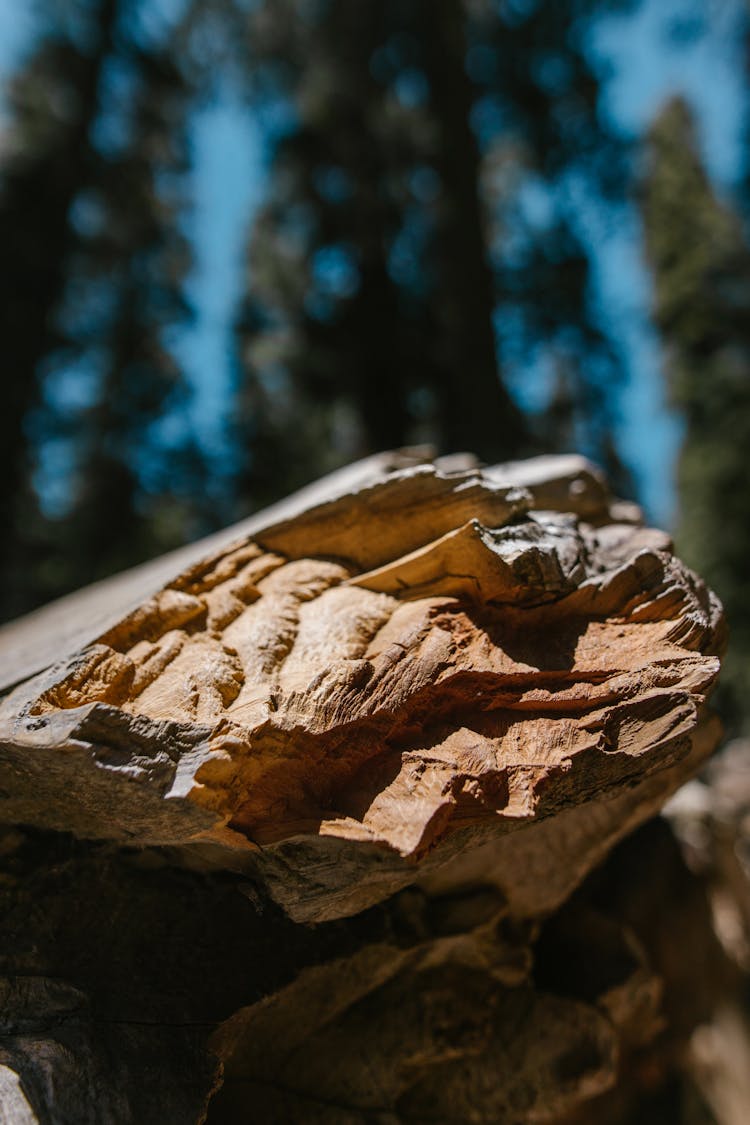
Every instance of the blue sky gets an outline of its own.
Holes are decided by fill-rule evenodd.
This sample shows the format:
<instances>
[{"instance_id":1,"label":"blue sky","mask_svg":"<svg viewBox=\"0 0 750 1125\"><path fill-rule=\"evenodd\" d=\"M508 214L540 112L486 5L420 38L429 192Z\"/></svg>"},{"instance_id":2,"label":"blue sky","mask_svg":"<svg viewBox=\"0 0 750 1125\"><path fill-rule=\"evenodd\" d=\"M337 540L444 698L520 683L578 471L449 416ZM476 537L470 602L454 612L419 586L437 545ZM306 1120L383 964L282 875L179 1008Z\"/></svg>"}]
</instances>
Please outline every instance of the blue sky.
<instances>
[{"instance_id":1,"label":"blue sky","mask_svg":"<svg viewBox=\"0 0 750 1125\"><path fill-rule=\"evenodd\" d=\"M194 162L194 205L191 223L196 259L188 293L196 311L196 323L187 331L177 349L195 388L194 410L196 427L209 451L219 451L222 445L222 407L227 401L232 373L232 317L243 286L244 257L249 224L255 209L262 200L265 180L263 136L259 127L229 91L197 115L191 126Z\"/></svg>"},{"instance_id":2,"label":"blue sky","mask_svg":"<svg viewBox=\"0 0 750 1125\"><path fill-rule=\"evenodd\" d=\"M661 102L678 91L689 97L697 112L704 155L720 190L730 192L741 171L741 136L744 123L744 98L739 20L743 0L644 0L636 14L603 19L591 39L591 50L609 69L602 110L622 129L635 135L647 126ZM197 257L190 283L190 295L196 310L196 321L176 346L195 389L194 421L206 447L218 453L221 447L222 423L221 412L232 373L231 323L242 284L245 237L255 208L263 198L265 179L264 148L262 131L227 87L192 122L194 169L194 208L189 220ZM643 500L652 519L669 524L674 513L673 466L680 439L680 425L665 403L658 343L647 319L651 298L648 277L641 258L640 233L636 214L614 226L588 208L580 224L594 255L600 312L622 352L627 378L619 403L619 435L625 457L634 468ZM8 75L34 36L33 6L16 0L0 0L0 81ZM681 29L685 33L679 51L670 45L669 34ZM159 0L160 11L166 15L179 0Z\"/></svg>"}]
</instances>

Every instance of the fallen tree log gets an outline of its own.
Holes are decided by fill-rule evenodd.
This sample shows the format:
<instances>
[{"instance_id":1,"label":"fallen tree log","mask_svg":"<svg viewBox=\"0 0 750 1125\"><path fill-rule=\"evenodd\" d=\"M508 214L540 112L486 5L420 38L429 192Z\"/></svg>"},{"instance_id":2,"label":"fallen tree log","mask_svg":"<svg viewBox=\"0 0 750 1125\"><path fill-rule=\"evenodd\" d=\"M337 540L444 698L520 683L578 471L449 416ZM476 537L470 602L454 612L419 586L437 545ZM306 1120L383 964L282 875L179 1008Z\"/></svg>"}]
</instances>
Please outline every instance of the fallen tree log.
<instances>
[{"instance_id":1,"label":"fallen tree log","mask_svg":"<svg viewBox=\"0 0 750 1125\"><path fill-rule=\"evenodd\" d=\"M45 1121L371 1121L554 1121L615 1085L623 1044L657 1034L660 983L619 923L603 924L601 953L620 966L593 994L575 998L539 988L534 979L538 933L619 839L652 814L715 748L719 731L705 704L718 672L724 630L719 602L673 555L668 536L644 527L635 507L612 499L599 473L579 458L552 458L482 469L465 460L430 464L404 453L370 461L265 515L0 630L2 819L8 826L9 913L16 926L43 893L49 917L36 923L26 962L5 928L7 988L13 1017L5 1049L5 1096ZM95 902L109 904L93 930L108 933L108 918L128 918L118 940L129 988L96 946L38 885L57 864L71 888L69 905L90 921ZM138 957L146 932L170 930L168 1001ZM162 1060L158 1097L143 1071L152 1048ZM64 931L55 950L50 918Z\"/></svg>"}]
</instances>

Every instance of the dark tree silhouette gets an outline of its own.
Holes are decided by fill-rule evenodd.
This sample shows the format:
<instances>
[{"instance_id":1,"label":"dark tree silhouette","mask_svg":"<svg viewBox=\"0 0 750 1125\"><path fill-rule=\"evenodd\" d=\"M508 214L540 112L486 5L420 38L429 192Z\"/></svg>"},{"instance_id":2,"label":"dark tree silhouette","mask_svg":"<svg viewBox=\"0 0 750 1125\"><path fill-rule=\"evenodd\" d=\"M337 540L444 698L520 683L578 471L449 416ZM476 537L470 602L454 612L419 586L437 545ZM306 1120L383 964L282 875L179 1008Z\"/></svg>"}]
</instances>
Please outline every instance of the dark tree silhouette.
<instances>
[{"instance_id":1,"label":"dark tree silhouette","mask_svg":"<svg viewBox=\"0 0 750 1125\"><path fill-rule=\"evenodd\" d=\"M245 484L254 503L271 498L274 487L256 433L272 433L286 488L351 455L427 437L446 452L471 447L488 459L510 458L535 448L540 440L509 394L507 376L514 366L553 366L565 383L570 416L587 424L589 444L597 451L607 446L606 391L618 368L590 302L589 264L561 185L574 179L582 192L612 199L625 183L626 149L597 119L598 83L583 46L582 20L594 7L579 0L526 6L468 5L458 0L303 4L258 4L247 33L256 104L281 108L284 122L274 149L268 198L251 234L246 305L239 326L246 375L239 424L252 454Z\"/></svg>"}]
</instances>

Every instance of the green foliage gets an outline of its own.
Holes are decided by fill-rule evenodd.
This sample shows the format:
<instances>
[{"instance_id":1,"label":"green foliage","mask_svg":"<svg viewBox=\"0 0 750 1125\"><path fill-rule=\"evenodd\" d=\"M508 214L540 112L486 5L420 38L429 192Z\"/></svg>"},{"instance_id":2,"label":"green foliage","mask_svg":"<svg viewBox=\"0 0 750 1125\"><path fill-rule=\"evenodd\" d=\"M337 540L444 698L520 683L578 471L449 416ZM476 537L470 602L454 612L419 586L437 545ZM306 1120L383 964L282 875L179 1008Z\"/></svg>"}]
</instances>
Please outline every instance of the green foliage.
<instances>
[{"instance_id":1,"label":"green foliage","mask_svg":"<svg viewBox=\"0 0 750 1125\"><path fill-rule=\"evenodd\" d=\"M706 578L724 601L730 628L730 649L722 677L721 704L731 728L747 730L750 723L750 462L747 453L750 443L750 251L738 214L718 199L702 165L690 111L682 101L668 103L656 121L649 137L649 165L643 191L643 213L648 254L654 272L656 321L663 338L672 399L684 416L686 430L678 471L680 511L676 541L685 558Z\"/></svg>"}]
</instances>

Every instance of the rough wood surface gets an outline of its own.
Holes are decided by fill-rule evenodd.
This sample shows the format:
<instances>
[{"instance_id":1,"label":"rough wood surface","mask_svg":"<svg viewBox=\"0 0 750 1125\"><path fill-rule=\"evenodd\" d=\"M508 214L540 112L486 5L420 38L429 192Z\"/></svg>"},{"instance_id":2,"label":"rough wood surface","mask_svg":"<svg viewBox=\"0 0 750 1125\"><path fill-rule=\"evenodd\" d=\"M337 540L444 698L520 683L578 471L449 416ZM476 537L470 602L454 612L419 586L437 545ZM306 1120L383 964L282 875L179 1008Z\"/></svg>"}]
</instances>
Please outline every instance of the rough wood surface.
<instances>
[{"instance_id":1,"label":"rough wood surface","mask_svg":"<svg viewBox=\"0 0 750 1125\"><path fill-rule=\"evenodd\" d=\"M399 471L284 521L259 528L197 560L85 647L10 694L0 712L4 758L17 779L5 800L5 819L143 845L206 845L215 862L262 871L285 908L301 920L319 920L359 911L486 840L534 826L568 809L601 801L686 758L701 721L703 701L718 671L719 609L706 589L672 556L666 536L617 517L597 476L580 466L575 487L559 488L562 473L547 459L547 475L530 468L531 489L521 486L520 469L445 473L428 465ZM529 892L505 877L501 888L511 898ZM581 878L587 857L569 856ZM553 882L539 870L539 887ZM574 512L552 509L560 500Z\"/></svg>"},{"instance_id":2,"label":"rough wood surface","mask_svg":"<svg viewBox=\"0 0 750 1125\"><path fill-rule=\"evenodd\" d=\"M129 914L152 870L168 917L179 884L199 907L242 890L249 910L264 909L247 934L266 951L231 1003L231 978L243 977L229 951L221 966L201 964L223 1002L181 1000L169 1017L158 1003L151 1021L176 1060L155 1121L243 1121L251 1103L257 1121L417 1121L553 1121L615 1084L621 1046L659 1027L659 986L644 952L614 923L576 924L582 942L607 950L622 969L594 994L568 997L538 989L533 977L540 923L557 912L615 843L653 813L710 754L719 735L705 703L718 672L724 630L719 602L674 556L667 535L643 527L636 507L612 499L600 474L580 458L551 458L481 469L469 458L424 465L409 453L370 461L264 515L0 631L0 642L22 648L16 671L7 652L2 667L9 690L0 706L0 819L24 829L7 854L29 857L57 832L82 840L65 869L85 904L106 855L124 889L100 891L117 915ZM110 1029L106 1049L97 1041L90 1008L98 955L74 976L61 1000L75 1058L90 1076L108 1072L112 1108L100 1116L76 1093L69 1113L49 1090L66 1072L67 1056L22 1045L16 1025L0 1098L31 1098L53 1121L150 1120L127 1086L151 1040ZM60 974L45 923L39 919L25 971L39 981L13 1005L46 1012L59 1003L51 979ZM211 906L199 948L220 950L225 925L248 926ZM151 926L159 911L150 897L133 922L134 936ZM185 936L177 936L172 973L190 975ZM29 894L11 881L14 918L31 909ZM120 1027L123 1000L117 988L105 1005L112 1027ZM109 1074L103 1052L124 1052L126 1074ZM217 1063L220 1058L224 1084L209 1102ZM194 1030L170 1039L170 1019ZM180 1087L179 1065L191 1067L192 1082ZM67 921L63 947L78 940ZM11 1074L28 1076L19 1095Z\"/></svg>"}]
</instances>

